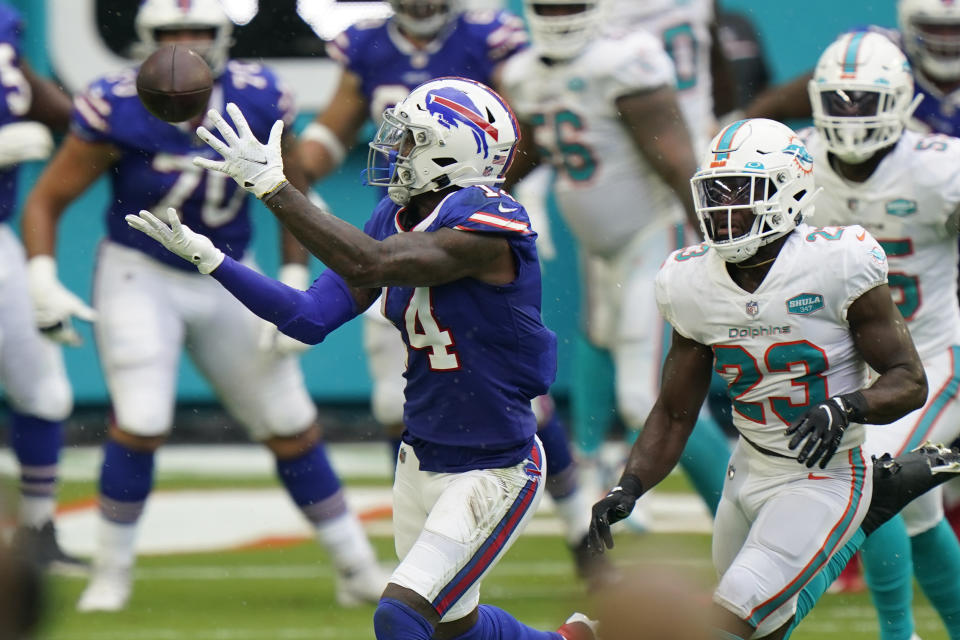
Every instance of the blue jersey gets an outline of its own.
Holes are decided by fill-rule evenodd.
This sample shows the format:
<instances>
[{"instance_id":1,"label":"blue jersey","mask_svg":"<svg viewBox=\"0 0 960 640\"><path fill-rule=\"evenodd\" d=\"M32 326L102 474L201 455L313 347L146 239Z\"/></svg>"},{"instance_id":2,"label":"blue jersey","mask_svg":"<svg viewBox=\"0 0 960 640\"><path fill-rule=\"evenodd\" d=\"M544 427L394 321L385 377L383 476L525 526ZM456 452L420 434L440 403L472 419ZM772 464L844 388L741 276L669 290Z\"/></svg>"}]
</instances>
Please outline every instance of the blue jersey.
<instances>
[{"instance_id":1,"label":"blue jersey","mask_svg":"<svg viewBox=\"0 0 960 640\"><path fill-rule=\"evenodd\" d=\"M955 91L949 94L944 94L929 82L910 60L914 68L913 73L915 89L915 95L923 95L922 100L912 115L912 119L923 124L930 132L943 134L955 137L960 137L960 113L957 102L960 97L960 92ZM854 30L866 30L884 35L900 47L909 60L910 56L904 47L902 35L899 30L886 28L872 25L858 27Z\"/></svg>"},{"instance_id":2,"label":"blue jersey","mask_svg":"<svg viewBox=\"0 0 960 640\"><path fill-rule=\"evenodd\" d=\"M378 122L385 109L403 100L412 89L430 79L445 76L461 76L492 86L492 73L498 64L527 45L528 40L523 23L517 16L503 11L475 11L460 14L442 35L423 50L415 49L398 31L393 20L367 21L349 27L327 45L327 54L360 78L362 93L368 103L371 118Z\"/></svg>"},{"instance_id":3,"label":"blue jersey","mask_svg":"<svg viewBox=\"0 0 960 640\"><path fill-rule=\"evenodd\" d=\"M127 70L94 81L86 92L75 99L71 127L71 132L89 142L110 144L119 150L120 156L110 171L113 196L107 210L108 235L112 241L141 251L177 269L194 272L196 267L166 250L163 246L128 226L123 216L145 209L165 215L166 207L173 206L178 210L185 224L208 237L226 254L235 258L242 257L251 239L251 224L248 213L250 197L232 179L222 173L200 169L192 164L192 158L199 155L219 159L219 155L195 135L193 124L169 124L149 114L138 99L135 86L136 68ZM229 61L224 73L216 80L209 106L222 112L226 103L233 102L241 109L257 139L266 140L275 121L283 118L288 125L293 116L293 101L270 70L260 65ZM219 135L209 122L204 122L208 129Z\"/></svg>"},{"instance_id":4,"label":"blue jersey","mask_svg":"<svg viewBox=\"0 0 960 640\"><path fill-rule=\"evenodd\" d=\"M523 206L503 192L484 187L471 187L453 192L429 216L411 229L402 228L402 209L387 198L380 201L364 230L379 241L397 233L428 232L448 228L471 232L500 234L509 241L516 264L517 277L510 285L494 286L469 277L433 287L387 287L380 302L385 315L400 331L408 349L404 410L405 440L414 447L423 470L445 472L512 466L525 459L538 426L530 405L531 399L547 392L556 375L556 336L541 323L541 273L535 246L535 237Z\"/></svg>"},{"instance_id":5,"label":"blue jersey","mask_svg":"<svg viewBox=\"0 0 960 640\"><path fill-rule=\"evenodd\" d=\"M18 122L29 109L31 100L30 87L20 69L22 22L19 13L5 3L0 3L0 74L2 78L0 85L0 126ZM16 205L18 166L0 169L0 223L7 221L14 213Z\"/></svg>"}]
</instances>

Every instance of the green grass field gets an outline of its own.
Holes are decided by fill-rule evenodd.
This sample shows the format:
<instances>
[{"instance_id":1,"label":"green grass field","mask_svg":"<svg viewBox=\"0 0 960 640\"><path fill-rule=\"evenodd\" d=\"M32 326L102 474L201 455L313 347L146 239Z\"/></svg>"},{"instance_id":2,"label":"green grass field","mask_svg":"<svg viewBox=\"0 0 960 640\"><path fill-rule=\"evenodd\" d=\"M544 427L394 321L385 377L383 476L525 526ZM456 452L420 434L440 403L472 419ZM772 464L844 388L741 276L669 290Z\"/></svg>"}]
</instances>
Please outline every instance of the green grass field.
<instances>
[{"instance_id":1,"label":"green grass field","mask_svg":"<svg viewBox=\"0 0 960 640\"><path fill-rule=\"evenodd\" d=\"M84 584L83 579L56 577L50 578L47 622L40 637L47 640L372 640L372 607L344 610L333 604L333 573L324 551L310 542L293 546L217 553L148 556L138 559L134 596L127 611L113 614L78 614L73 607ZM574 575L566 548L559 537L523 536L484 583L482 600L509 610L524 622L542 629L555 629L573 610L591 611L588 595ZM688 572L708 590L713 577L708 536L695 534L622 534L613 557L618 564L629 565L657 562ZM877 638L877 624L867 595L826 596L793 637L797 640L864 640ZM168 489L234 486L270 486L270 479L218 480L162 477L157 488ZM917 631L926 640L943 640L948 637L930 606L919 596L916 605ZM62 494L72 500L93 496L91 483L67 483ZM394 557L391 539L374 538L380 559L386 561ZM682 481L669 484L671 490L685 491Z\"/></svg>"}]
</instances>

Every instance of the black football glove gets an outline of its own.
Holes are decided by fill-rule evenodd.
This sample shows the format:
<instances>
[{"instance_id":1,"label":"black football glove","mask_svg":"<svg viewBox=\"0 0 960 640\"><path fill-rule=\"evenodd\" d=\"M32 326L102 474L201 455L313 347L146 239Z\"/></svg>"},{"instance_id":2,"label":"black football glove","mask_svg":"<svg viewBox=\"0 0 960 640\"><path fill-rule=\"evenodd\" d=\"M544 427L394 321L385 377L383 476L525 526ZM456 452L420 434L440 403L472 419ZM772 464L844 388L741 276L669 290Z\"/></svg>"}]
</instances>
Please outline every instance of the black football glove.
<instances>
[{"instance_id":1,"label":"black football glove","mask_svg":"<svg viewBox=\"0 0 960 640\"><path fill-rule=\"evenodd\" d=\"M860 391L833 397L812 407L791 424L785 432L785 436L792 436L788 444L789 449L794 450L805 440L804 444L797 456L797 461L811 469L819 459L819 468L824 469L841 443L845 430L851 421L860 422L864 420L866 409L866 402Z\"/></svg>"},{"instance_id":2,"label":"black football glove","mask_svg":"<svg viewBox=\"0 0 960 640\"><path fill-rule=\"evenodd\" d=\"M606 549L612 549L614 545L610 529L611 525L628 517L632 511L637 500L643 493L643 487L639 479L635 475L625 474L621 477L619 485L613 488L607 495L593 506L590 528L588 534L588 548L592 553L597 555L602 554Z\"/></svg>"}]
</instances>

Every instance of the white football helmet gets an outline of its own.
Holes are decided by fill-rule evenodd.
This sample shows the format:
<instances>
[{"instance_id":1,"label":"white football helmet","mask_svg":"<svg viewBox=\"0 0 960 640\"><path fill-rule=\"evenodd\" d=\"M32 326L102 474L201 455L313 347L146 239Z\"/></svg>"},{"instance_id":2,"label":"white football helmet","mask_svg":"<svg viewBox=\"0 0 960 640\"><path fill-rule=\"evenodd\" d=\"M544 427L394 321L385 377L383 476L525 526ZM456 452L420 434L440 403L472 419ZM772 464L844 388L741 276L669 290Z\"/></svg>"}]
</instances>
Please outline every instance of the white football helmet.
<instances>
[{"instance_id":1,"label":"white football helmet","mask_svg":"<svg viewBox=\"0 0 960 640\"><path fill-rule=\"evenodd\" d=\"M813 175L813 161L803 143L790 128L778 122L765 119L740 120L727 126L711 141L708 152L703 156L700 168L691 180L695 207L707 245L716 250L720 257L727 262L737 263L752 257L760 247L782 237L794 229L801 220L813 214L812 202L816 194ZM740 210L754 217L746 222L750 227L734 236L735 223L733 213Z\"/></svg>"},{"instance_id":2,"label":"white football helmet","mask_svg":"<svg viewBox=\"0 0 960 640\"><path fill-rule=\"evenodd\" d=\"M403 30L413 36L424 38L432 38L441 32L453 19L457 12L457 0L390 0L390 5L394 12L394 19Z\"/></svg>"},{"instance_id":3,"label":"white football helmet","mask_svg":"<svg viewBox=\"0 0 960 640\"><path fill-rule=\"evenodd\" d=\"M204 57L216 77L225 69L234 26L218 0L143 0L136 17L135 25L140 41L140 54L147 56L159 47L157 33L166 30L212 30L212 42L202 41L183 43Z\"/></svg>"},{"instance_id":4,"label":"white football helmet","mask_svg":"<svg viewBox=\"0 0 960 640\"><path fill-rule=\"evenodd\" d=\"M901 136L906 123L921 98L914 98L914 85L910 66L905 56L895 44L882 34L868 31L856 31L844 34L828 46L820 58L808 87L814 122L830 152L846 162L857 164L869 159L877 150L894 144Z\"/></svg>"},{"instance_id":5,"label":"white football helmet","mask_svg":"<svg viewBox=\"0 0 960 640\"><path fill-rule=\"evenodd\" d=\"M960 5L950 0L899 0L898 5L898 20L903 39L904 48L914 64L935 80L950 81L960 79Z\"/></svg>"},{"instance_id":6,"label":"white football helmet","mask_svg":"<svg viewBox=\"0 0 960 640\"><path fill-rule=\"evenodd\" d=\"M516 118L500 96L482 83L458 77L447 77L429 81L414 89L406 99L384 112L383 121L370 147L365 178L368 185L387 187L391 200L404 206L412 196L429 191L438 191L449 186L494 185L502 183L520 135Z\"/></svg>"},{"instance_id":7,"label":"white football helmet","mask_svg":"<svg viewBox=\"0 0 960 640\"><path fill-rule=\"evenodd\" d=\"M603 9L601 0L524 0L525 15L530 28L533 46L540 56L555 60L565 60L577 56L598 34L602 25ZM563 13L563 11L572 11L573 8L581 9L571 13Z\"/></svg>"}]
</instances>

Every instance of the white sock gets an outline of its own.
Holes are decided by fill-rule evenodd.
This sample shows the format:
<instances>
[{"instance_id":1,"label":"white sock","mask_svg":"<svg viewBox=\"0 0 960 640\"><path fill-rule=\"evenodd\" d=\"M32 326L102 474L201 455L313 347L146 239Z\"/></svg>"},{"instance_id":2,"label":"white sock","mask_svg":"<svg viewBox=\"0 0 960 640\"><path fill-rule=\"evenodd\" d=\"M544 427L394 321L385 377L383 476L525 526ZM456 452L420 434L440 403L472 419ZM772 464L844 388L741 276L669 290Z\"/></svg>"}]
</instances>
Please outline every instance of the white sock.
<instances>
[{"instance_id":1,"label":"white sock","mask_svg":"<svg viewBox=\"0 0 960 640\"><path fill-rule=\"evenodd\" d=\"M97 538L97 544L94 559L94 565L97 570L130 570L133 566L135 558L135 547L137 528L137 524L119 524L100 517L98 525Z\"/></svg>"},{"instance_id":2,"label":"white sock","mask_svg":"<svg viewBox=\"0 0 960 640\"><path fill-rule=\"evenodd\" d=\"M21 495L19 521L22 526L38 529L53 519L54 515L56 502L54 496L33 496Z\"/></svg>"},{"instance_id":3,"label":"white sock","mask_svg":"<svg viewBox=\"0 0 960 640\"><path fill-rule=\"evenodd\" d=\"M583 489L579 488L572 493L559 500L554 500L555 508L564 528L566 541L570 545L578 545L587 532L590 522L592 504L588 499L587 494Z\"/></svg>"},{"instance_id":4,"label":"white sock","mask_svg":"<svg viewBox=\"0 0 960 640\"><path fill-rule=\"evenodd\" d=\"M374 551L359 520L353 513L348 511L342 515L324 522L317 526L317 540L329 553L336 568L341 572L349 572L358 570L374 564L376 560Z\"/></svg>"}]
</instances>

